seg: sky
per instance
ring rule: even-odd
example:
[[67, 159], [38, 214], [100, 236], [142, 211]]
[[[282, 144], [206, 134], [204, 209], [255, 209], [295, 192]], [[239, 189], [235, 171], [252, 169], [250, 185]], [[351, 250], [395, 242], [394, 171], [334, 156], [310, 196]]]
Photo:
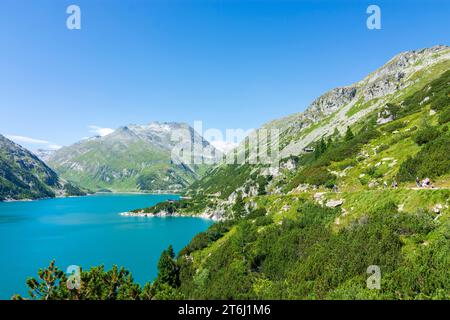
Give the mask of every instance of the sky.
[[[203, 122], [203, 129], [255, 129], [268, 121], [304, 110], [316, 98], [332, 88], [357, 82], [400, 52], [450, 43], [450, 1], [442, 0], [333, 1], [257, 0], [249, 1], [221, 0], [2, 0], [0, 14], [0, 133], [33, 150], [38, 148], [53, 149], [76, 142], [83, 138], [99, 134], [104, 135], [123, 125], [148, 123], [152, 121]], [[69, 30], [66, 26], [67, 6], [77, 4], [81, 10], [81, 30]], [[381, 8], [381, 30], [368, 30], [366, 8], [373, 3]]]

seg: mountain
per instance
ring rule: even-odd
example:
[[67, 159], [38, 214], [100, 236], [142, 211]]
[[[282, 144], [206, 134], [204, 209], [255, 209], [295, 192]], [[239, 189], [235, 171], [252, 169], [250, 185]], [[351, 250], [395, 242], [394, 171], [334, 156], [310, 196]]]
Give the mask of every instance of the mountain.
[[36, 156], [28, 150], [0, 135], [0, 201], [18, 199], [31, 199], [46, 198], [58, 196], [85, 195], [85, 192], [71, 184], [60, 179], [57, 174]]
[[[155, 291], [166, 278], [178, 279], [169, 284], [172, 296], [180, 296], [186, 299], [396, 299], [449, 299], [450, 213], [450, 47], [438, 46], [432, 48], [402, 53], [356, 84], [331, 90], [314, 101], [304, 112], [271, 122], [256, 131], [256, 136], [265, 129], [277, 128], [281, 152], [277, 158], [279, 165], [252, 162], [250, 138], [237, 148], [236, 156], [244, 154], [247, 163], [228, 164], [224, 162], [210, 169], [202, 178], [191, 185], [181, 201], [160, 203], [155, 206], [132, 211], [127, 215], [198, 215], [219, 220], [206, 231], [195, 236], [173, 261], [170, 270], [177, 270], [169, 277], [160, 270], [161, 277], [156, 280]], [[375, 291], [369, 284], [377, 269], [381, 273], [380, 286]], [[272, 139], [263, 140], [258, 149], [277, 146]]]
[[351, 85], [332, 89], [313, 101], [304, 112], [291, 115], [287, 117], [269, 122], [260, 129], [269, 130], [275, 128], [280, 130], [280, 144], [282, 148], [280, 154], [281, 158], [300, 154], [305, 147], [323, 136], [332, 135], [337, 128], [341, 134], [348, 128], [362, 118], [385, 105], [390, 101], [398, 100], [402, 96], [440, 74], [443, 71], [448, 69], [450, 56], [450, 47], [441, 45], [420, 50], [403, 52], [393, 58], [383, 66], [360, 81]]
[[45, 162], [46, 162], [55, 151], [56, 150], [39, 149], [37, 149], [35, 153], [38, 157], [40, 159]]
[[[267, 192], [271, 193], [290, 192], [292, 188], [297, 188], [302, 180], [293, 179], [310, 155], [305, 153], [305, 148], [310, 147], [312, 151], [321, 140], [335, 139], [345, 133], [349, 126], [356, 131], [374, 122], [378, 132], [382, 130], [382, 135], [392, 136], [392, 132], [384, 132], [382, 128], [395, 120], [404, 123], [396, 118], [400, 114], [408, 114], [414, 111], [417, 118], [404, 120], [413, 121], [418, 129], [423, 125], [418, 118], [436, 122], [439, 116], [431, 105], [434, 99], [432, 93], [427, 93], [431, 84], [450, 70], [450, 48], [446, 46], [436, 46], [431, 48], [401, 53], [362, 80], [352, 85], [331, 90], [313, 101], [304, 112], [291, 115], [287, 117], [269, 122], [254, 132], [251, 136], [257, 136], [265, 130], [278, 129], [278, 142], [280, 151], [274, 162], [280, 165], [270, 168], [262, 163], [255, 165], [251, 164], [252, 154], [256, 154], [256, 145], [251, 143], [251, 139], [245, 139], [234, 151], [237, 160], [245, 151], [246, 163], [231, 165], [222, 163], [214, 167], [201, 179], [193, 183], [186, 195], [194, 198], [194, 208], [216, 216], [225, 216], [230, 213], [230, 205], [234, 202], [239, 191], [245, 196], [254, 196]], [[398, 157], [392, 157], [395, 147], [391, 145], [390, 152], [384, 152], [387, 158], [392, 158], [396, 160], [386, 178], [393, 179], [402, 161], [409, 156], [414, 156], [415, 149], [408, 150], [409, 154], [399, 146]], [[344, 162], [345, 172], [335, 167], [321, 169], [321, 174], [333, 172], [338, 174], [342, 184], [351, 184], [355, 187], [362, 187], [358, 177], [353, 177], [355, 181], [349, 181], [342, 175], [347, 175], [351, 166], [346, 167]], [[258, 151], [277, 147], [271, 141], [263, 140], [258, 146]], [[385, 148], [390, 139], [384, 138], [373, 141], [373, 147], [380, 148], [379, 143]], [[442, 90], [445, 101], [445, 93], [448, 87], [444, 76], [438, 89]], [[382, 179], [366, 182], [379, 185], [383, 183]], [[420, 97], [424, 100], [417, 101], [412, 97]], [[434, 115], [430, 117], [427, 113], [430, 109]], [[360, 167], [368, 163], [359, 164], [359, 170], [363, 171]], [[390, 110], [393, 105], [398, 111]], [[352, 157], [348, 162], [357, 161]], [[353, 146], [356, 151], [360, 146]], [[413, 111], [406, 111], [409, 107]], [[413, 128], [412, 124], [406, 127]]]
[[[234, 156], [243, 156], [245, 163], [229, 164], [225, 161], [211, 168], [188, 188], [182, 200], [162, 202], [152, 207], [134, 210], [122, 216], [145, 216], [196, 215], [219, 220], [204, 232], [198, 234], [175, 256], [172, 246], [162, 252], [158, 265], [158, 275], [154, 282], [141, 287], [133, 283], [131, 275], [119, 284], [123, 294], [117, 299], [169, 299], [274, 300], [278, 299], [363, 300], [450, 300], [450, 232], [450, 49], [440, 45], [433, 48], [402, 53], [357, 84], [332, 90], [315, 100], [304, 112], [268, 123], [252, 134], [263, 138], [258, 146], [251, 145], [252, 135], [235, 150]], [[273, 154], [275, 163], [254, 163], [253, 150], [273, 149], [277, 144], [276, 139], [264, 137], [264, 130], [276, 128], [282, 152]], [[80, 291], [73, 295], [60, 280], [61, 285], [52, 287], [52, 295], [69, 299], [90, 299], [94, 290]], [[100, 267], [84, 273], [84, 278], [97, 280], [88, 282], [103, 284], [110, 274]], [[118, 133], [127, 141], [135, 141], [135, 136], [149, 130], [122, 128]], [[46, 272], [54, 272], [55, 266], [52, 261]]]
[[[73, 145], [59, 149], [50, 155], [47, 160], [48, 164], [58, 172], [64, 178], [94, 190], [129, 191], [176, 191], [185, 187], [200, 177], [214, 157], [220, 156], [220, 152], [215, 149], [187, 124], [171, 122], [167, 123], [153, 122], [146, 125], [131, 125], [122, 127], [103, 137], [95, 137], [81, 141]], [[187, 151], [191, 149], [192, 157]]]

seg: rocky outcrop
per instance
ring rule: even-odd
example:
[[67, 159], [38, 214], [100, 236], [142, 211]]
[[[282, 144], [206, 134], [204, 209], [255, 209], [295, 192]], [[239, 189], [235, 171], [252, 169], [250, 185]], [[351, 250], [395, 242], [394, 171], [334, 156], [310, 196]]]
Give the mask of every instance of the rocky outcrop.
[[342, 205], [344, 201], [341, 199], [337, 200], [332, 200], [328, 201], [325, 205], [328, 207], [333, 208], [338, 207]]
[[223, 216], [224, 218], [223, 212], [218, 211], [214, 212], [210, 212], [206, 211], [201, 214], [195, 214], [190, 215], [186, 214], [181, 214], [176, 212], [172, 213], [167, 212], [163, 211], [156, 213], [150, 213], [142, 211], [135, 212], [131, 211], [133, 212], [123, 212], [118, 214], [125, 217], [143, 217], [147, 218], [160, 217], [195, 217], [199, 218], [210, 219], [214, 221], [220, 221], [224, 219]]
[[[385, 105], [387, 97], [408, 87], [416, 82], [411, 76], [417, 72], [443, 61], [450, 59], [450, 48], [446, 46], [436, 46], [427, 49], [404, 52], [396, 56], [383, 66], [360, 81], [352, 85], [333, 89], [313, 101], [303, 113], [296, 114], [270, 122], [261, 128], [265, 129], [276, 128], [280, 130], [280, 145], [284, 146], [279, 158], [284, 158], [302, 153], [303, 149], [315, 140], [333, 133], [336, 128], [341, 132], [371, 112]], [[358, 104], [367, 104], [367, 108], [363, 108], [350, 116], [349, 111]], [[301, 134], [313, 125], [318, 127], [306, 134]], [[390, 121], [389, 116], [379, 121], [386, 122]], [[322, 126], [317, 126], [320, 122], [324, 122]]]

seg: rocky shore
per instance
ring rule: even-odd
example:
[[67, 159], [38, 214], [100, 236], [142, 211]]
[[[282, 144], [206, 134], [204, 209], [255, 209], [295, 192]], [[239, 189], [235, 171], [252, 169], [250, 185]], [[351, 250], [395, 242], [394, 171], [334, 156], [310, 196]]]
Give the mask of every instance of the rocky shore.
[[176, 213], [171, 213], [162, 211], [157, 213], [146, 213], [143, 211], [140, 211], [136, 212], [124, 212], [120, 213], [121, 216], [132, 217], [193, 217], [197, 218], [210, 219], [214, 221], [219, 221], [224, 219], [221, 215], [213, 213], [207, 213], [205, 212], [201, 214], [192, 214], [192, 215]]

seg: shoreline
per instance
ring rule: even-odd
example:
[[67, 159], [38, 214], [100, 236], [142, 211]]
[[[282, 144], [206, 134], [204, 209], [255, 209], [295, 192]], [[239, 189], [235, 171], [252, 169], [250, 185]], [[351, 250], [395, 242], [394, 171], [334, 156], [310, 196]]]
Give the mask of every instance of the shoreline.
[[30, 202], [46, 200], [58, 199], [67, 198], [77, 198], [81, 197], [92, 196], [96, 194], [85, 194], [87, 195], [77, 196], [59, 196], [42, 198], [32, 199], [26, 198], [28, 199], [6, 199], [2, 201], [0, 199], [0, 203], [4, 202], [4, 203], [23, 202]]
[[192, 215], [186, 214], [174, 213], [170, 214], [166, 212], [152, 213], [137, 212], [125, 211], [127, 212], [123, 212], [119, 213], [120, 216], [127, 217], [150, 218], [169, 218], [173, 217], [188, 218], [198, 218], [210, 220], [217, 222], [217, 221], [221, 221], [224, 219], [221, 217], [219, 217], [214, 214], [209, 215], [205, 213], [199, 214], [190, 214]]
[[116, 191], [112, 192], [96, 192], [93, 194], [127, 194], [146, 195], [176, 195], [181, 197], [180, 194], [180, 192], [148, 192], [130, 191], [122, 191], [124, 192], [119, 191]]
[[54, 197], [49, 197], [33, 199], [28, 198], [22, 199], [10, 199], [0, 200], [0, 203], [4, 203], [25, 202], [30, 202], [46, 200], [58, 199], [69, 198], [77, 198], [90, 196], [101, 195], [118, 195], [122, 194], [127, 195], [127, 194], [134, 195], [170, 195], [182, 197], [177, 193], [157, 193], [135, 192], [96, 192], [94, 193], [90, 193], [85, 195], [73, 196], [63, 196], [59, 195]]

